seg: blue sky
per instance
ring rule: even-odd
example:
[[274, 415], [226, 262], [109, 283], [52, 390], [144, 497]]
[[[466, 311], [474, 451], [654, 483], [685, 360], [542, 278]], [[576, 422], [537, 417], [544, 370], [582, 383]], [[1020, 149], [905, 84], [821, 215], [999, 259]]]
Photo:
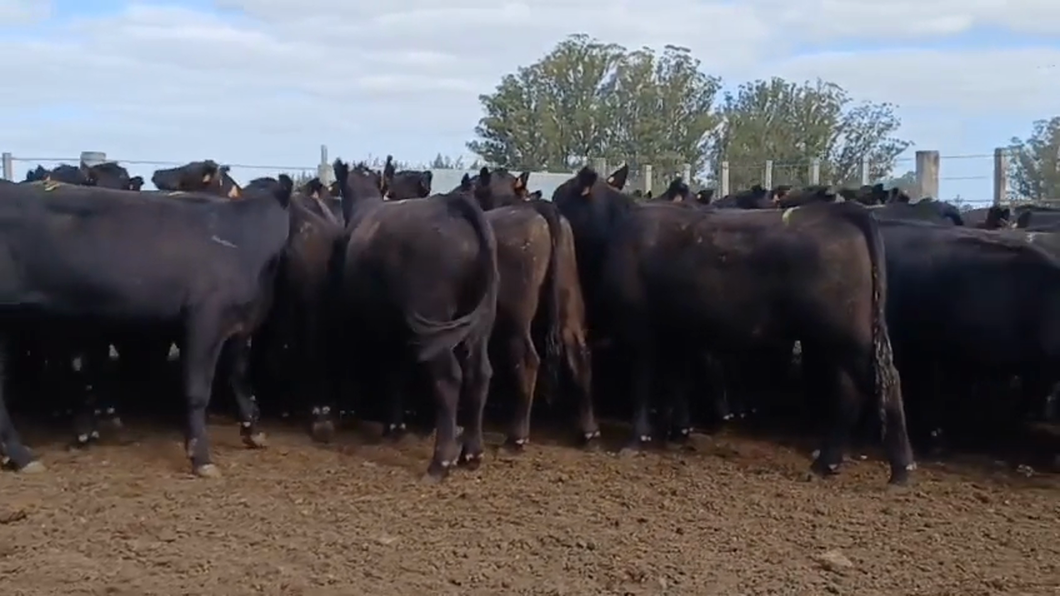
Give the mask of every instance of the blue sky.
[[[20, 82], [15, 91], [0, 98], [1, 149], [22, 157], [74, 157], [83, 149], [99, 149], [118, 160], [187, 161], [209, 157], [234, 164], [311, 168], [316, 164], [322, 142], [336, 156], [358, 159], [390, 153], [409, 162], [426, 162], [436, 154], [461, 155], [480, 114], [477, 94], [490, 91], [502, 75], [541, 56], [566, 34], [578, 30], [631, 48], [669, 43], [690, 47], [709, 72], [723, 76], [729, 84], [775, 75], [797, 80], [821, 77], [842, 84], [855, 98], [896, 103], [904, 124], [902, 135], [923, 148], [942, 152], [941, 197], [990, 200], [993, 148], [1029, 131], [1032, 121], [1060, 113], [1060, 3], [1031, 0], [998, 2], [829, 0], [749, 0], [739, 3], [692, 0], [656, 0], [650, 3], [614, 0], [441, 1], [399, 0], [385, 4], [329, 0], [76, 0], [0, 0], [0, 52], [17, 57], [7, 80]], [[241, 179], [274, 173], [267, 169], [234, 168]], [[155, 165], [135, 164], [129, 168], [148, 177]], [[912, 154], [898, 164], [896, 175], [912, 168]], [[32, 164], [19, 162], [19, 175]]]

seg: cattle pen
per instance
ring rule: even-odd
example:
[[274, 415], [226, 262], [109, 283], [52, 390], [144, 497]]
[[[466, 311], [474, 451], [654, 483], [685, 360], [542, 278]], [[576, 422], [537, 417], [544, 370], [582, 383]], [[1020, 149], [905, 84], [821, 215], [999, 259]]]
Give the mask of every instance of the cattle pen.
[[[933, 272], [909, 282], [901, 265], [944, 262], [893, 234], [884, 246], [885, 229], [966, 246], [969, 235], [1004, 239], [980, 264], [1015, 255], [1055, 276], [1055, 295], [1034, 286], [1033, 298], [1052, 305], [1060, 294], [1060, 261], [1010, 233], [887, 218], [887, 214], [936, 204], [834, 204], [786, 208], [787, 193], [753, 215], [668, 203], [637, 206], [612, 183], [586, 167], [556, 193], [555, 203], [523, 200], [499, 209], [485, 206], [527, 189], [526, 177], [488, 169], [455, 192], [431, 197], [422, 171], [386, 173], [335, 161], [340, 201], [325, 202], [317, 182], [298, 192], [288, 174], [240, 189], [216, 161], [192, 163], [151, 177], [164, 192], [135, 194], [129, 173], [94, 151], [65, 171], [84, 183], [57, 182], [55, 170], [25, 184], [2, 184], [7, 212], [5, 304], [32, 305], [41, 293], [68, 309], [62, 326], [6, 327], [4, 357], [11, 386], [0, 423], [0, 448], [11, 471], [0, 473], [0, 594], [307, 594], [565, 594], [1056, 594], [1060, 589], [1060, 481], [1055, 432], [1047, 447], [1015, 445], [1052, 420], [1003, 424], [991, 392], [1009, 395], [1010, 375], [952, 391], [961, 401], [924, 400], [1001, 427], [989, 454], [933, 456], [930, 446], [917, 453], [919, 469], [887, 439], [905, 434], [897, 373], [890, 346], [933, 321], [950, 321], [946, 308], [987, 284], [1004, 289], [1024, 268], [963, 286]], [[816, 308], [785, 316], [804, 328], [772, 339], [804, 342], [794, 367], [791, 343], [730, 359], [710, 345], [690, 346], [684, 363], [729, 374], [728, 383], [685, 392], [686, 415], [653, 436], [641, 422], [680, 400], [643, 405], [631, 425], [616, 423], [627, 386], [647, 385], [621, 373], [640, 367], [605, 342], [588, 343], [574, 246], [580, 213], [608, 199], [682, 225], [693, 219], [762, 222], [805, 241], [786, 251], [755, 240], [791, 272], [778, 304], [799, 290]], [[378, 287], [384, 264], [397, 280], [425, 280], [438, 266], [434, 260], [394, 261], [394, 254], [427, 255], [466, 245], [460, 270], [484, 271], [479, 284], [451, 284], [452, 294], [473, 293], [500, 349], [518, 342], [517, 360], [503, 350], [485, 366], [428, 370], [394, 365], [383, 386], [339, 387], [339, 400], [320, 381], [346, 382], [336, 364], [388, 369], [404, 350], [379, 349], [391, 327], [333, 325], [321, 336], [296, 333], [325, 327], [356, 310], [369, 320], [394, 320], [388, 299], [429, 290], [374, 294], [364, 310], [349, 305]], [[487, 370], [534, 373], [532, 314], [549, 312], [543, 355], [566, 356], [571, 395], [548, 386], [527, 429], [536, 376], [496, 374], [490, 383], [491, 416], [512, 405], [506, 424], [481, 426]], [[854, 408], [820, 409], [822, 354], [851, 364], [830, 369], [864, 386], [856, 400], [880, 404], [850, 447], [836, 437], [854, 431]], [[863, 336], [821, 350], [829, 336], [810, 328], [848, 301], [872, 306], [845, 321]], [[494, 324], [494, 311], [515, 312], [499, 290], [505, 277], [519, 298], [549, 296], [546, 309], [527, 309], [521, 327]], [[938, 190], [939, 155], [917, 155], [918, 195]], [[77, 307], [91, 320], [122, 324], [78, 344]], [[551, 273], [550, 284], [523, 285], [511, 265], [530, 262]], [[336, 239], [345, 241], [344, 292], [330, 294]], [[367, 266], [357, 270], [355, 237], [386, 239]], [[679, 311], [664, 327], [703, 337], [716, 335]], [[419, 227], [383, 228], [382, 212], [405, 216], [417, 208]], [[687, 301], [699, 306], [742, 278], [729, 275]], [[442, 350], [455, 367], [475, 357], [469, 340]], [[998, 346], [1001, 324], [955, 338]], [[769, 184], [783, 184], [777, 163], [752, 172]], [[273, 327], [254, 327], [257, 308], [271, 302]], [[799, 180], [821, 179], [817, 162], [797, 165]], [[851, 272], [852, 283], [832, 295], [836, 271]], [[651, 191], [654, 168], [642, 165], [638, 184]], [[486, 355], [485, 326], [468, 334]], [[967, 317], [973, 330], [1004, 317]], [[374, 211], [356, 213], [354, 184], [364, 200]], [[918, 324], [886, 326], [922, 309]], [[442, 331], [453, 325], [406, 311]], [[445, 243], [414, 243], [455, 229]], [[706, 266], [688, 267], [686, 280], [703, 278]], [[882, 187], [843, 188], [872, 198]], [[626, 349], [653, 336], [627, 334]], [[1038, 343], [1039, 335], [1026, 332], [1015, 345]], [[884, 300], [902, 306], [884, 321]], [[875, 445], [882, 428], [890, 462]], [[921, 299], [937, 281], [939, 302]], [[642, 312], [681, 310], [655, 302]], [[109, 298], [96, 307], [85, 287]], [[756, 299], [755, 292], [729, 302], [738, 307]], [[497, 214], [531, 224], [506, 227]], [[549, 252], [529, 253], [525, 237]], [[707, 239], [730, 231], [716, 222]], [[166, 357], [174, 338], [184, 353]], [[391, 184], [406, 172], [416, 184]], [[456, 427], [459, 401], [469, 410]], [[482, 392], [459, 399], [471, 384]], [[660, 260], [632, 263], [642, 271]], [[939, 394], [950, 387], [920, 383]]]
[[[867, 184], [880, 181], [874, 164], [863, 161], [841, 181], [831, 179], [829, 164], [819, 159], [795, 162], [769, 160], [751, 163], [723, 161], [700, 172], [677, 156], [666, 164], [645, 163], [634, 156], [624, 159], [607, 159], [587, 157], [582, 160], [602, 172], [626, 163], [635, 164], [630, 176], [629, 188], [646, 192], [657, 192], [664, 190], [672, 177], [679, 176], [687, 181], [695, 179], [718, 189], [718, 197], [753, 183], [760, 183], [767, 188], [783, 184], [813, 184], [826, 183]], [[1017, 198], [1008, 184], [1014, 149], [1007, 147], [997, 147], [987, 154], [942, 155], [938, 150], [917, 150], [914, 155], [899, 157], [894, 164], [895, 175], [908, 169], [911, 196], [915, 200], [926, 197], [950, 199], [939, 195], [943, 185], [954, 185], [964, 200], [971, 204], [1003, 204]], [[0, 173], [5, 180], [16, 181], [21, 179], [25, 171], [41, 164], [50, 167], [60, 164], [95, 163], [110, 160], [121, 164], [147, 179], [154, 168], [176, 166], [186, 162], [108, 156], [104, 151], [84, 151], [77, 157], [35, 157], [3, 152]], [[233, 175], [244, 182], [260, 176], [271, 176], [283, 171], [318, 177], [326, 182], [332, 177], [328, 146], [321, 146], [319, 161], [312, 165], [262, 165], [243, 163], [231, 164]], [[532, 171], [530, 185], [547, 199], [572, 171]], [[456, 187], [464, 174], [475, 174], [477, 170], [462, 168], [433, 168], [423, 165], [432, 172], [435, 190], [443, 192]]]

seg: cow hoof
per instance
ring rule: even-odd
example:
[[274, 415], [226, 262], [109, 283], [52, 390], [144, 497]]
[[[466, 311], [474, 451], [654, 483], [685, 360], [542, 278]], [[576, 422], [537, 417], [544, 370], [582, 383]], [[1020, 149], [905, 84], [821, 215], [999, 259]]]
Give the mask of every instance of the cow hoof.
[[195, 468], [194, 471], [195, 475], [201, 478], [217, 479], [222, 476], [220, 469], [215, 464], [205, 464]]
[[482, 453], [464, 453], [459, 460], [459, 464], [464, 468], [471, 471], [475, 471], [481, 467], [483, 457]]
[[811, 472], [818, 476], [823, 478], [837, 475], [839, 470], [839, 464], [828, 464], [819, 458], [812, 463], [811, 468]]
[[334, 424], [330, 421], [317, 421], [312, 424], [311, 431], [311, 435], [314, 440], [323, 443], [330, 443], [334, 437], [335, 431]]
[[43, 463], [38, 460], [30, 462], [24, 466], [19, 470], [19, 473], [26, 474], [39, 474], [47, 471], [46, 467]]
[[908, 485], [910, 481], [910, 472], [916, 470], [917, 466], [915, 463], [911, 463], [903, 467], [896, 467], [892, 468], [890, 477], [888, 483], [893, 486], [903, 487]]
[[383, 431], [383, 436], [394, 442], [400, 442], [407, 434], [407, 428], [404, 423], [396, 424], [393, 423], [386, 426]]
[[426, 473], [421, 479], [422, 482], [428, 484], [437, 484], [443, 481], [448, 476], [452, 462], [445, 461], [439, 462], [432, 461]]
[[505, 442], [504, 447], [508, 450], [516, 453], [520, 453], [524, 452], [529, 441], [527, 438], [517, 438], [509, 437]]
[[670, 437], [671, 441], [679, 445], [683, 445], [689, 442], [692, 431], [691, 427], [684, 427], [674, 431]]
[[580, 440], [582, 449], [589, 451], [597, 451], [600, 447], [600, 439], [601, 435], [599, 430], [581, 433]]
[[266, 433], [260, 431], [252, 434], [243, 436], [243, 442], [248, 447], [258, 449], [265, 448], [267, 445]]

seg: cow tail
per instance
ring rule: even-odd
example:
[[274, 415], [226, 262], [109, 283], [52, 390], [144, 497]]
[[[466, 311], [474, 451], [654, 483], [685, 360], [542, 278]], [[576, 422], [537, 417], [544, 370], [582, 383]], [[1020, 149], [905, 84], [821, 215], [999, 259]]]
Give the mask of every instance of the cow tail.
[[545, 357], [544, 370], [545, 374], [543, 378], [546, 382], [544, 387], [546, 399], [551, 399], [558, 386], [560, 369], [563, 356], [561, 305], [561, 288], [558, 270], [559, 248], [563, 232], [563, 228], [558, 209], [551, 201], [538, 199], [529, 202], [530, 206], [546, 220], [551, 239], [550, 254], [543, 289], [543, 322], [546, 326], [544, 341], [544, 351]]
[[463, 344], [469, 348], [479, 342], [488, 341], [494, 324], [499, 286], [496, 240], [493, 230], [480, 206], [471, 199], [461, 194], [452, 194], [444, 197], [450, 207], [456, 210], [473, 228], [479, 243], [478, 267], [483, 285], [481, 299], [470, 312], [449, 321], [436, 321], [427, 319], [418, 313], [410, 313], [406, 319], [408, 327], [413, 334], [419, 361], [427, 361], [445, 351], [454, 349]]
[[886, 321], [886, 293], [887, 288], [886, 263], [883, 240], [876, 221], [869, 211], [857, 205], [849, 204], [845, 210], [848, 215], [848, 220], [859, 228], [865, 237], [871, 265], [872, 295], [872, 340], [873, 354], [872, 369], [874, 377], [874, 388], [884, 438], [888, 427], [888, 411], [894, 408], [902, 409], [898, 372], [895, 366], [892, 346]]

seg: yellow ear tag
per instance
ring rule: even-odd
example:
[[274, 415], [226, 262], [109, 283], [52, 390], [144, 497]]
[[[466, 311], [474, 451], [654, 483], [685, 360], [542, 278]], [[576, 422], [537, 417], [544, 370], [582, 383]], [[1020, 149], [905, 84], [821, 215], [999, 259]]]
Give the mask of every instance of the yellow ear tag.
[[796, 207], [790, 207], [785, 209], [782, 215], [782, 221], [785, 226], [790, 225], [790, 219], [792, 212], [798, 208]]

